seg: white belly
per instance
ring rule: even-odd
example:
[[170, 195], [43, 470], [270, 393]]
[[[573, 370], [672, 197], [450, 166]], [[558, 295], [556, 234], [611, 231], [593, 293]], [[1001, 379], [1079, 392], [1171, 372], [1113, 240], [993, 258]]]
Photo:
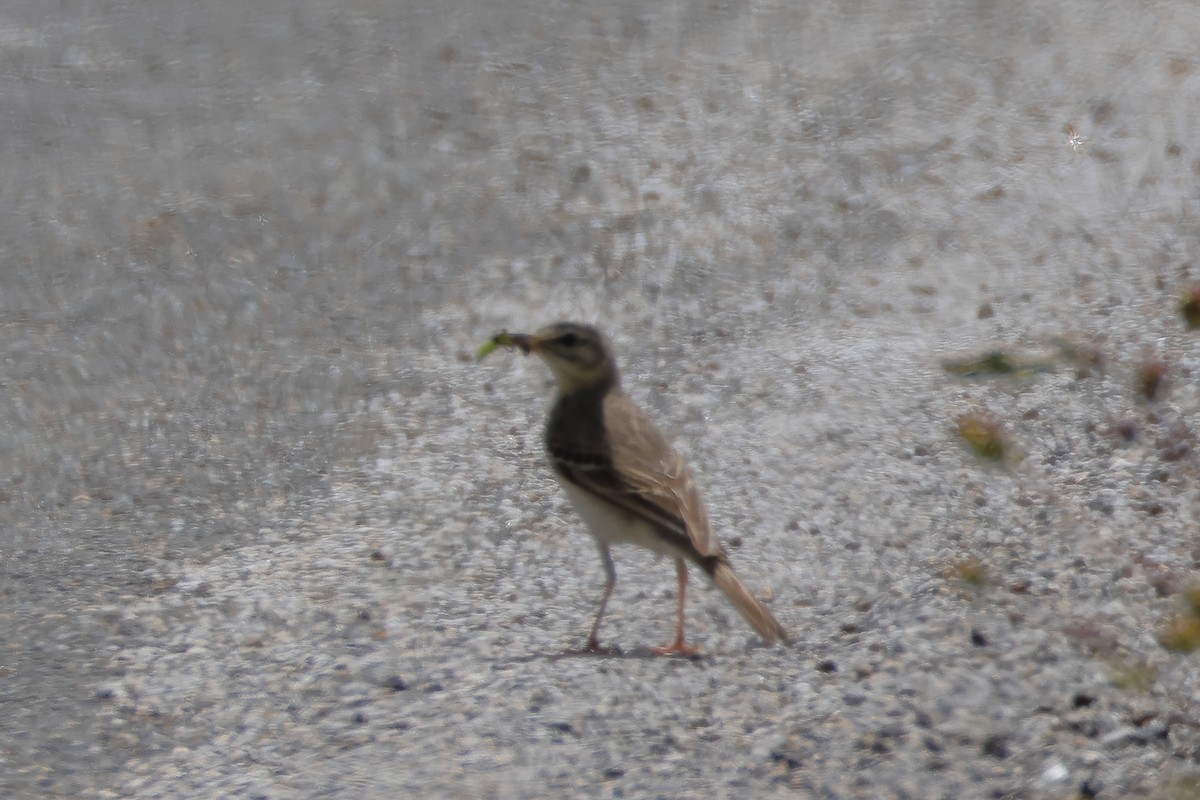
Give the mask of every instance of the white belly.
[[671, 557], [684, 557], [681, 553], [667, 543], [650, 524], [624, 511], [565, 481], [559, 480], [572, 504], [583, 519], [593, 537], [603, 545], [634, 544]]

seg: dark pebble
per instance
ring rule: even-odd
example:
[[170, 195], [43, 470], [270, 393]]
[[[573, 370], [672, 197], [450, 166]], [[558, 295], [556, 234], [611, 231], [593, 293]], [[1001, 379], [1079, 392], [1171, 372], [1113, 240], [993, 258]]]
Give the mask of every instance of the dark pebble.
[[1010, 755], [1010, 751], [1008, 743], [1008, 736], [1001, 734], [993, 734], [985, 739], [982, 746], [982, 751], [984, 755], [999, 759], [1005, 759]]

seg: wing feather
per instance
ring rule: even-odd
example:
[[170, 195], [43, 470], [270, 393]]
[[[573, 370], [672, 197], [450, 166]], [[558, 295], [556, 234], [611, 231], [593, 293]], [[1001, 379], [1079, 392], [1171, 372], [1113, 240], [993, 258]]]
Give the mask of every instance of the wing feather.
[[646, 415], [619, 388], [613, 388], [597, 399], [602, 405], [600, 414], [576, 416], [580, 409], [556, 408], [555, 413], [570, 413], [577, 419], [586, 418], [597, 419], [604, 427], [603, 431], [575, 429], [576, 435], [566, 435], [560, 427], [559, 433], [547, 439], [547, 449], [554, 467], [562, 478], [651, 524], [676, 548], [688, 554], [711, 573], [714, 562], [727, 560], [725, 552], [711, 531], [705, 508], [692, 474], [683, 459], [670, 445]]

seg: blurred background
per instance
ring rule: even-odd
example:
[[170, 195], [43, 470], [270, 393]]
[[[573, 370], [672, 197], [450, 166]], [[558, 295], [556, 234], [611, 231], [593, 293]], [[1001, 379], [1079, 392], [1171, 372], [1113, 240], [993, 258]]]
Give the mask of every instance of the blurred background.
[[[1173, 309], [1180, 289], [1198, 278], [1200, 7], [1190, 2], [968, 2], [964, 0], [749, 2], [267, 0], [254, 3], [7, 0], [0, 15], [0, 456], [10, 467], [0, 482], [0, 786], [9, 797], [153, 794], [122, 781], [131, 759], [152, 759], [192, 740], [132, 702], [115, 729], [109, 707], [184, 618], [125, 612], [176, 592], [183, 574], [295, 530], [320, 512], [329, 527], [386, 547], [391, 530], [428, 542], [447, 519], [464, 525], [508, 501], [554, 503], [537, 452], [546, 375], [505, 355], [475, 367], [469, 356], [489, 335], [570, 317], [599, 322], [612, 334], [636, 397], [667, 423], [710, 483], [713, 508], [772, 563], [815, 556], [768, 540], [801, 520], [780, 497], [811, 510], [812, 526], [861, 538], [845, 510], [895, 477], [869, 451], [943, 440], [955, 410], [925, 396], [942, 356], [1001, 343], [1028, 346], [1063, 336], [1101, 349], [1113, 379], [1129, 387], [1139, 356], [1150, 351], [1170, 361], [1178, 421], [1194, 420], [1196, 354]], [[885, 588], [885, 558], [856, 566], [816, 554], [843, 584], [812, 602], [841, 605], [855, 580]], [[554, 620], [561, 638], [585, 620], [598, 572], [588, 551], [568, 570], [586, 596]], [[953, 528], [931, 505], [903, 515], [915, 532]], [[1137, 403], [1109, 386], [1095, 391], [1097, 418]], [[1194, 493], [1169, 508], [1182, 520], [1194, 519]], [[955, 388], [947, 394], [965, 407], [988, 392]]]

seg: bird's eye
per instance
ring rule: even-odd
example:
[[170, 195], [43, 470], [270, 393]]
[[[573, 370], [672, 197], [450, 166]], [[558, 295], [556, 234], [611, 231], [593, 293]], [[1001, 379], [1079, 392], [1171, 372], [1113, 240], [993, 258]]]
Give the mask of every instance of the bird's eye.
[[570, 332], [563, 335], [559, 338], [559, 342], [566, 347], [575, 347], [580, 343], [581, 339], [577, 334]]

